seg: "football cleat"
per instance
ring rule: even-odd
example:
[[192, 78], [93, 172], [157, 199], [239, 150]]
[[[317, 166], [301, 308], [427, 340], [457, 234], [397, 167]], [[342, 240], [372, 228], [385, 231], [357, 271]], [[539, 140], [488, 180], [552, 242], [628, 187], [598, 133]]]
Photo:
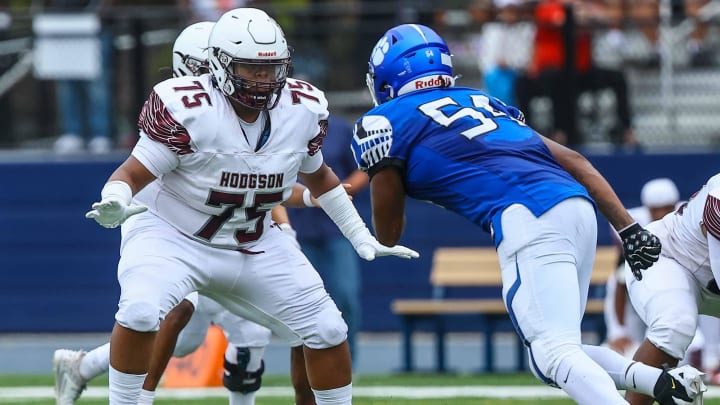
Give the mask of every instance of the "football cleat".
[[86, 354], [84, 351], [77, 351], [61, 349], [54, 352], [53, 361], [53, 370], [55, 378], [55, 387], [56, 405], [74, 405], [76, 400], [79, 398], [82, 392], [86, 387], [87, 380], [81, 376], [79, 371], [80, 367], [80, 363]]
[[653, 390], [654, 396], [660, 405], [676, 405], [680, 404], [693, 405], [703, 405], [703, 393], [708, 390], [703, 381], [704, 373], [688, 365], [675, 368], [664, 368], [664, 369]]

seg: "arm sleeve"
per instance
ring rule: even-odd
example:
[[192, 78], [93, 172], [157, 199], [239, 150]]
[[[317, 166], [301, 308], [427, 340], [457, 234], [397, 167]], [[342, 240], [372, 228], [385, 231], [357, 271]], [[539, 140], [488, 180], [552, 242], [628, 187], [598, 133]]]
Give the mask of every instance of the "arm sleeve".
[[152, 174], [158, 177], [162, 174], [172, 171], [179, 165], [179, 157], [164, 145], [160, 143], [153, 141], [142, 132], [140, 138], [132, 152], [132, 156], [142, 163]]

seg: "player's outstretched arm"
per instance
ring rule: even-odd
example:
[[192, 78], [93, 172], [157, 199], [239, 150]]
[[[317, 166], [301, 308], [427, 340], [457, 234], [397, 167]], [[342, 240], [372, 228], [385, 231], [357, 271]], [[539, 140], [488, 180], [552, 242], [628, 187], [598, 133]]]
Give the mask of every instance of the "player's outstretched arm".
[[661, 243], [657, 237], [643, 228], [633, 220], [608, 182], [586, 158], [579, 153], [542, 136], [544, 142], [560, 165], [580, 183], [585, 187], [597, 204], [598, 208], [618, 232], [622, 240], [625, 257], [631, 268], [634, 275], [638, 280], [642, 279], [641, 269], [646, 269], [658, 260], [661, 247]]
[[587, 189], [592, 198], [596, 201], [598, 208], [616, 230], [622, 229], [630, 225], [635, 222], [625, 208], [608, 182], [586, 158], [576, 151], [568, 148], [545, 137], [542, 138], [544, 142], [560, 165], [580, 183]]
[[351, 201], [346, 191], [335, 174], [324, 162], [318, 170], [310, 174], [300, 174], [301, 178], [313, 194], [318, 196], [317, 199], [320, 205], [327, 214], [336, 224], [343, 234], [351, 243], [360, 257], [366, 260], [372, 260], [376, 257], [381, 256], [393, 255], [403, 258], [415, 258], [420, 257], [418, 253], [403, 246], [387, 246], [380, 244], [370, 232]]
[[92, 210], [86, 213], [85, 218], [93, 219], [102, 226], [108, 228], [114, 228], [122, 224], [128, 217], [146, 211], [146, 207], [131, 204], [133, 195], [155, 179], [154, 175], [134, 157], [130, 156], [126, 161], [121, 164], [110, 177], [101, 192], [101, 201], [92, 204]]
[[406, 196], [402, 179], [398, 170], [392, 166], [388, 166], [375, 173], [371, 181], [370, 186], [372, 199], [372, 221], [374, 230], [379, 241], [384, 245], [391, 246], [395, 244], [400, 240], [405, 228], [405, 204]]

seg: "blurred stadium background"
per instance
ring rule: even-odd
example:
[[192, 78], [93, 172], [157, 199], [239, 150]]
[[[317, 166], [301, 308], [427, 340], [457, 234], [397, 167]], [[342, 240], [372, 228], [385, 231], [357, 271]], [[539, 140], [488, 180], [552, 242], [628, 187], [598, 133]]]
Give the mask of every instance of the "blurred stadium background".
[[[112, 152], [102, 154], [76, 153], [57, 155], [52, 146], [60, 134], [55, 75], [63, 75], [63, 69], [92, 69], [93, 58], [72, 59], [84, 41], [100, 41], [96, 33], [37, 24], [40, 19], [68, 13], [46, 1], [0, 0], [0, 258], [0, 305], [5, 311], [0, 320], [0, 376], [12, 374], [47, 374], [52, 350], [62, 347], [90, 348], [108, 338], [119, 293], [115, 277], [119, 232], [104, 230], [82, 217], [112, 170], [126, 157], [137, 136], [135, 124], [140, 109], [153, 84], [170, 76], [170, 53], [173, 40], [191, 18], [185, 1], [140, 0], [108, 2], [96, 16], [112, 37]], [[720, 0], [585, 0], [620, 11], [617, 27], [598, 24], [589, 27], [595, 39], [593, 54], [598, 65], [622, 71], [627, 80], [639, 148], [613, 145], [608, 135], [616, 123], [614, 93], [603, 90], [578, 94], [577, 116], [584, 143], [578, 147], [611, 182], [627, 207], [638, 206], [640, 185], [655, 177], [673, 178], [685, 199], [720, 168]], [[238, 2], [263, 8], [278, 19], [295, 51], [295, 72], [324, 89], [330, 102], [330, 112], [354, 120], [371, 105], [364, 83], [368, 55], [377, 38], [390, 26], [400, 22], [418, 22], [432, 26], [448, 38], [461, 85], [483, 87], [479, 45], [484, 25], [496, 20], [498, 0], [382, 0], [281, 0]], [[490, 237], [460, 218], [429, 205], [409, 201], [407, 233], [402, 243], [420, 250], [422, 257], [412, 263], [389, 258], [363, 264], [363, 328], [357, 372], [371, 374], [392, 372], [401, 369], [400, 320], [389, 311], [392, 298], [430, 297], [432, 293], [428, 280], [433, 249], [442, 246], [490, 246]], [[482, 369], [482, 345], [474, 319], [457, 318], [446, 323], [450, 332], [448, 366], [455, 371], [471, 372]], [[509, 369], [514, 365], [513, 334], [498, 335], [498, 370]], [[541, 132], [551, 130], [549, 98], [537, 97], [531, 105]], [[272, 361], [268, 373], [287, 373], [287, 351], [278, 341], [268, 353]], [[420, 334], [416, 362], [420, 369], [433, 367], [431, 339]], [[607, 223], [600, 217], [599, 245], [611, 244]], [[355, 201], [366, 220], [369, 213], [368, 195], [360, 194]], [[532, 7], [539, 2], [523, 2], [522, 18], [532, 22]], [[468, 289], [457, 292], [457, 297], [489, 293], [483, 290]], [[588, 340], [597, 343], [601, 337], [590, 333]], [[655, 46], [647, 32], [660, 38]]]

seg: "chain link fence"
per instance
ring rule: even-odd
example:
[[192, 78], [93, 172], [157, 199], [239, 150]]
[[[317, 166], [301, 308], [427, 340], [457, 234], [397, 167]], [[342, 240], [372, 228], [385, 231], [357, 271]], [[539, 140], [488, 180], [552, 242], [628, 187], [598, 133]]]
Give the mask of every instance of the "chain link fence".
[[[720, 140], [720, 1], [710, 0], [642, 0], [634, 1], [610, 0], [606, 1], [576, 1], [576, 7], [620, 5], [623, 11], [611, 23], [599, 23], [575, 27], [575, 33], [591, 31], [593, 63], [598, 67], [621, 72], [626, 82], [632, 125], [640, 143], [649, 147], [714, 147]], [[459, 85], [488, 89], [485, 39], [492, 26], [503, 21], [504, 6], [518, 7], [519, 13], [515, 23], [535, 24], [535, 8], [544, 2], [529, 2], [520, 0], [412, 1], [333, 0], [321, 2], [256, 1], [249, 4], [265, 9], [279, 20], [293, 46], [296, 76], [306, 79], [325, 89], [331, 112], [353, 119], [372, 106], [363, 78], [371, 49], [384, 30], [398, 23], [417, 22], [432, 26], [446, 38], [453, 53]], [[170, 76], [171, 48], [174, 39], [187, 22], [186, 16], [175, 6], [116, 7], [101, 17], [113, 34], [112, 120], [113, 138], [119, 148], [136, 136], [135, 122], [141, 105], [154, 83]], [[3, 124], [0, 148], [49, 148], [58, 134], [58, 110], [55, 99], [55, 82], [33, 76], [33, 18], [44, 9], [0, 11], [0, 120]], [[612, 141], [611, 133], [618, 125], [618, 93], [600, 86], [589, 90], [578, 89], [574, 114], [582, 142], [588, 145], [609, 145]], [[528, 103], [534, 126], [542, 133], [549, 134], [554, 130], [553, 98], [547, 94], [539, 94]], [[533, 37], [520, 30], [512, 31], [501, 41], [510, 53], [532, 52]], [[645, 6], [644, 14], [632, 8], [638, 4]], [[520, 64], [516, 69], [518, 75], [526, 73]]]

